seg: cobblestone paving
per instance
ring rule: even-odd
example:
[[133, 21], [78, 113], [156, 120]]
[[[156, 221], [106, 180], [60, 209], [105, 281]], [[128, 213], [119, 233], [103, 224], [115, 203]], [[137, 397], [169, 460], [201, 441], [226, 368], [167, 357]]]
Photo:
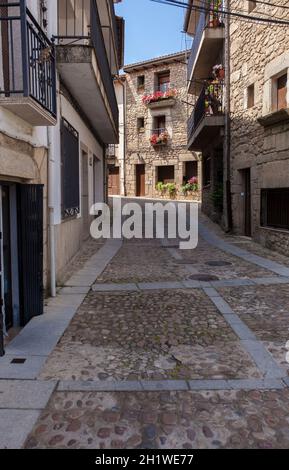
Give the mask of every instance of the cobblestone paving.
[[185, 267], [179, 265], [169, 256], [165, 249], [161, 247], [147, 246], [142, 245], [141, 247], [136, 244], [134, 245], [127, 245], [122, 247], [117, 255], [97, 281], [101, 283], [106, 282], [126, 283], [133, 282], [145, 282], [168, 281], [182, 280], [188, 278], [189, 274]]
[[[141, 291], [90, 292], [83, 303], [42, 370], [39, 378], [47, 380], [102, 381], [198, 379], [249, 379], [264, 378], [241, 342], [208, 296], [221, 295], [261, 342], [258, 351], [262, 357], [262, 343], [279, 364], [289, 371], [289, 365], [286, 361], [286, 343], [289, 339], [289, 284], [210, 289], [207, 296], [202, 289], [180, 289]], [[26, 448], [161, 448], [289, 448], [289, 387], [280, 390], [151, 392], [55, 392], [26, 443]], [[213, 275], [221, 279], [240, 279], [277, 276], [271, 272], [220, 250], [201, 239], [196, 250], [183, 252], [174, 246], [176, 257], [157, 240], [124, 240], [122, 248], [96, 281], [100, 283], [129, 283], [187, 280], [194, 273]], [[226, 241], [249, 251], [286, 265], [281, 255], [271, 253], [246, 239], [224, 235], [220, 229], [202, 216], [204, 225]], [[209, 266], [210, 261], [224, 261], [231, 264], [224, 266]]]
[[185, 290], [164, 290], [145, 293], [89, 293], [69, 327], [48, 361], [40, 377], [46, 379], [57, 378], [81, 380], [98, 379], [155, 379], [168, 378], [173, 379], [216, 378], [240, 378], [260, 376], [250, 358], [240, 345], [235, 335], [215, 307], [202, 291], [196, 290], [189, 292]]
[[49, 404], [26, 442], [26, 448], [62, 448], [121, 449], [125, 448], [148, 449], [233, 448], [289, 448], [289, 389], [278, 391], [232, 391], [214, 392], [210, 391], [194, 392], [156, 392], [122, 393], [58, 392], [54, 394]]
[[[199, 273], [217, 276], [220, 279], [247, 279], [259, 277], [272, 277], [272, 272], [254, 265], [241, 259], [213, 247], [200, 238], [198, 245], [194, 250], [178, 250], [178, 252], [182, 257], [185, 262], [192, 263], [194, 269]], [[206, 263], [219, 262], [230, 263], [225, 266], [213, 266]]]
[[260, 339], [264, 342], [265, 346], [279, 364], [286, 368], [289, 375], [289, 365], [285, 358], [288, 351], [286, 348], [286, 342], [289, 341], [289, 284], [275, 286], [241, 287], [237, 289], [224, 288], [218, 289], [221, 294], [235, 311], [256, 335]]

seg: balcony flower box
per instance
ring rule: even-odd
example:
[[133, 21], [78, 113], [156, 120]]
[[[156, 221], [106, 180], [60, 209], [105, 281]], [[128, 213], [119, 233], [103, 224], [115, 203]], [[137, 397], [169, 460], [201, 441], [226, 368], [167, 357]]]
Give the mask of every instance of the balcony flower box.
[[167, 131], [165, 131], [159, 134], [152, 134], [151, 139], [150, 137], [150, 142], [152, 146], [156, 146], [167, 145], [169, 136]]
[[153, 93], [148, 95], [144, 95], [142, 99], [143, 103], [143, 104], [148, 105], [155, 103], [161, 102], [165, 100], [173, 100], [176, 98], [177, 94], [177, 90], [172, 88], [165, 91], [157, 91]]

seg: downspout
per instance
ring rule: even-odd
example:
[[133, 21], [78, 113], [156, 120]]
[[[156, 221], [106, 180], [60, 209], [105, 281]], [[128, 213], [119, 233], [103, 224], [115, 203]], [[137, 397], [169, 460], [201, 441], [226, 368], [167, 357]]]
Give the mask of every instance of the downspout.
[[48, 199], [49, 221], [49, 242], [50, 276], [50, 293], [51, 297], [56, 297], [56, 270], [55, 247], [55, 233], [54, 216], [55, 212], [54, 193], [54, 161], [52, 151], [52, 128], [47, 126], [47, 135], [48, 157]]
[[121, 169], [121, 182], [122, 186], [121, 188], [121, 192], [123, 196], [126, 196], [126, 180], [125, 175], [126, 177], [125, 165], [126, 145], [126, 82], [119, 79], [119, 83], [120, 83], [123, 89], [123, 149], [123, 153]]
[[[224, 216], [224, 227], [226, 232], [230, 232], [232, 229], [232, 214], [231, 191], [231, 126], [230, 87], [230, 15], [225, 15], [225, 124], [224, 147], [224, 162], [223, 166], [224, 170], [224, 181], [225, 185], [224, 189], [224, 207], [225, 211]], [[229, 11], [230, 5], [230, 0], [224, 0], [224, 6], [226, 11]]]

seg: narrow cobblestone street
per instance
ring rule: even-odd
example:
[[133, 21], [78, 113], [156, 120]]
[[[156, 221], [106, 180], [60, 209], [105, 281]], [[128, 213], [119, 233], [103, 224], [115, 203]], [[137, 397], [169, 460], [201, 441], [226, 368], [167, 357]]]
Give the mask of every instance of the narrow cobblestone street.
[[[98, 276], [90, 289], [76, 272], [62, 290], [62, 298], [70, 299], [82, 291], [83, 300], [64, 333], [37, 376], [39, 382], [52, 382], [56, 385], [47, 405], [39, 417], [25, 444], [25, 448], [161, 448], [289, 448], [289, 365], [286, 361], [286, 343], [289, 339], [289, 277], [288, 260], [283, 256], [270, 253], [245, 238], [225, 236], [210, 222], [202, 216], [199, 244], [195, 250], [179, 250], [174, 240], [124, 240], [104, 270]], [[97, 247], [98, 257], [105, 247], [105, 243]], [[81, 260], [80, 268], [88, 270]]]

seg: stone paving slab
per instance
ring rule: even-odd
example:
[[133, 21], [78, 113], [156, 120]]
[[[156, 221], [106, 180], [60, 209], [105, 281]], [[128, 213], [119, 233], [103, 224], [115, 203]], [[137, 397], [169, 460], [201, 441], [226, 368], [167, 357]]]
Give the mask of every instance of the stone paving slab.
[[15, 410], [11, 409], [1, 410], [0, 408], [0, 449], [13, 449], [13, 450], [22, 448], [27, 438], [27, 436], [37, 421], [39, 417], [41, 412], [38, 410], [21, 410], [17, 409]]
[[[37, 378], [48, 356], [32, 356], [22, 355], [18, 356], [6, 354], [4, 357], [0, 358], [0, 379], [8, 379], [29, 380], [33, 380]], [[26, 363], [22, 364], [13, 364], [10, 362], [14, 359], [24, 359]]]
[[248, 448], [252, 449], [277, 448], [289, 449], [289, 388], [274, 390], [234, 390], [137, 392], [56, 392], [43, 412], [26, 442], [25, 448], [78, 449], [181, 449]]
[[95, 292], [105, 292], [126, 291], [138, 291], [138, 287], [137, 284], [129, 283], [118, 284], [114, 283], [110, 283], [106, 284], [102, 283], [97, 283], [92, 286], [92, 291]]
[[27, 409], [36, 410], [45, 408], [56, 385], [56, 382], [29, 380], [0, 380], [0, 409]]
[[61, 295], [70, 294], [72, 295], [77, 294], [86, 294], [89, 292], [90, 288], [91, 287], [73, 286], [75, 287], [64, 287], [60, 289], [58, 293]]

